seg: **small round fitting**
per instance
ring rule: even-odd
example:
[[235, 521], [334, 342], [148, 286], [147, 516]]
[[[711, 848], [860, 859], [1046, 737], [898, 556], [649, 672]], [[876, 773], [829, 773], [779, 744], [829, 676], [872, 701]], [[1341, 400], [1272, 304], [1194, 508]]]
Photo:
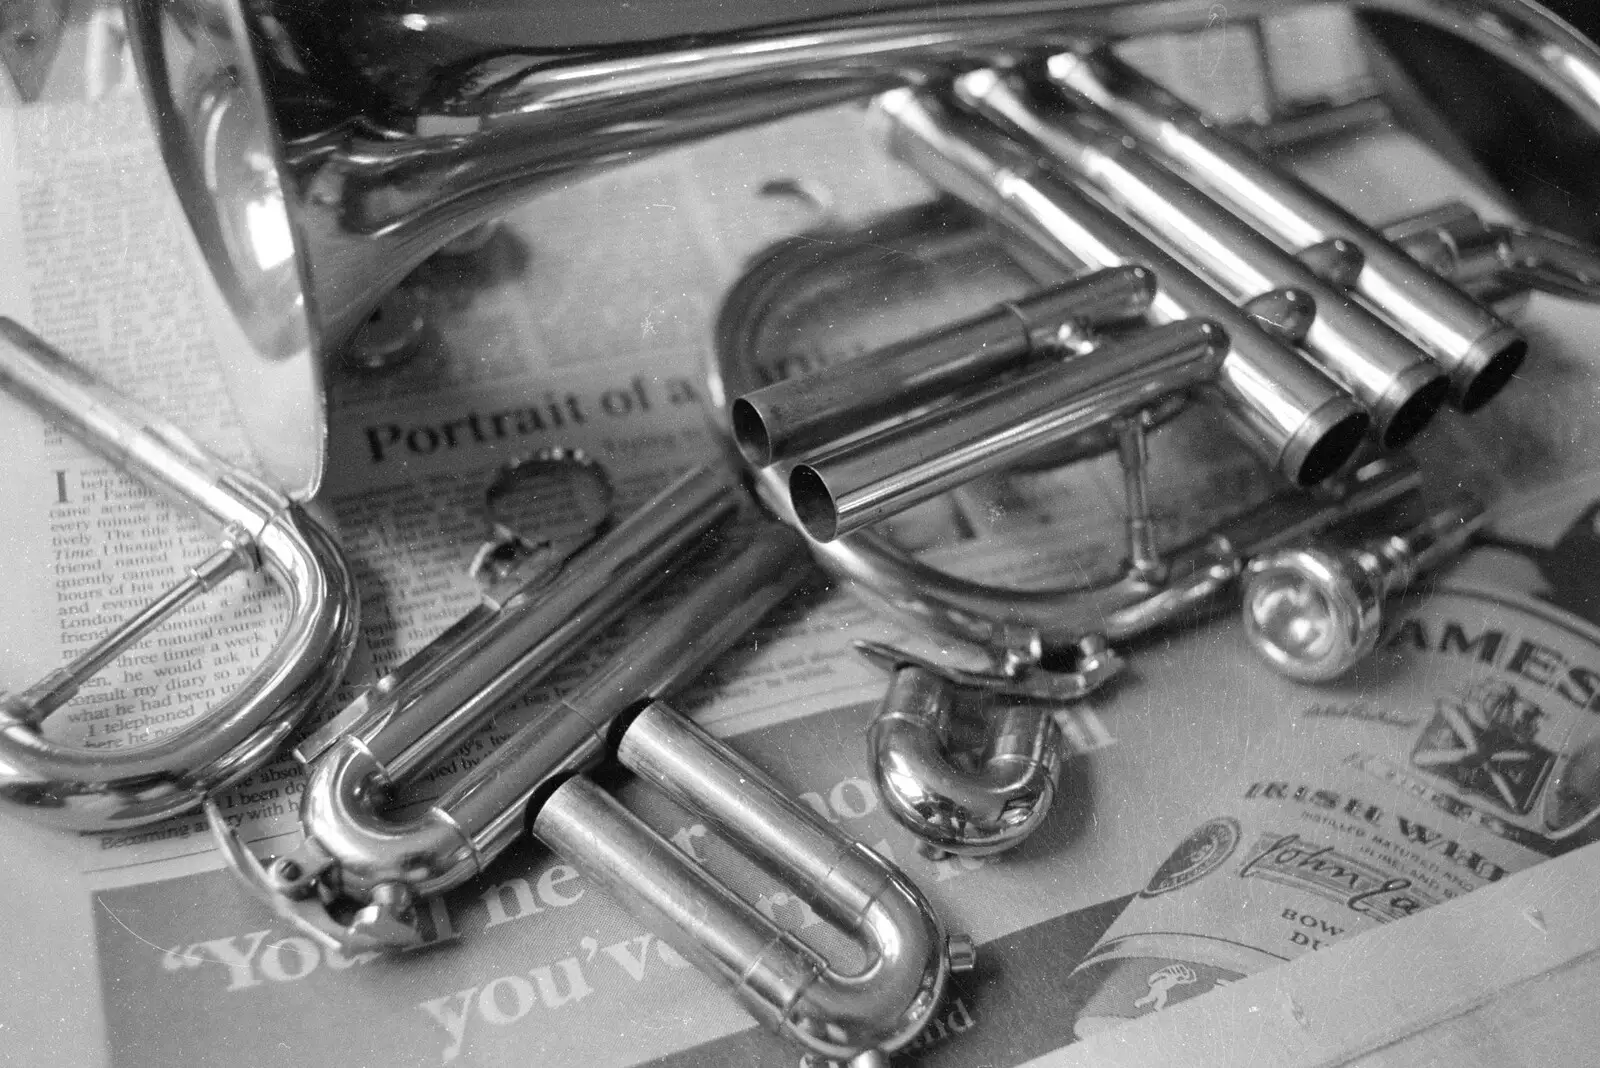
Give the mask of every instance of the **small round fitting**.
[[974, 970], [977, 964], [977, 947], [971, 936], [966, 934], [953, 934], [947, 937], [947, 953], [949, 964], [949, 969], [952, 974], [962, 974]]
[[1298, 548], [1269, 553], [1251, 561], [1247, 569], [1243, 595], [1243, 617], [1248, 640], [1277, 672], [1300, 681], [1326, 681], [1342, 675], [1374, 647], [1380, 630], [1381, 593], [1366, 573], [1349, 559], [1316, 548]]
[[350, 341], [345, 350], [345, 359], [349, 366], [363, 372], [387, 371], [408, 362], [420, 348], [428, 326], [422, 302], [409, 286], [401, 286], [387, 294]]

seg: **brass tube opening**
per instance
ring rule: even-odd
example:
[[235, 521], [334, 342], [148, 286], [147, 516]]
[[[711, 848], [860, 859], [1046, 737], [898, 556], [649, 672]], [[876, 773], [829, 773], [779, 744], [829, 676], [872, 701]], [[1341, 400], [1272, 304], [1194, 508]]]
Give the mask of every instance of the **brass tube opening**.
[[1043, 171], [1028, 153], [990, 122], [976, 116], [958, 114], [927, 93], [896, 89], [877, 98], [876, 107], [891, 153], [913, 165], [937, 185], [1003, 224], [1010, 232], [1068, 270], [1138, 262], [1153, 268], [1160, 288], [1152, 307], [1152, 319], [1164, 323], [1197, 316], [1219, 323], [1231, 341], [1214, 392], [1241, 430], [1241, 436], [1273, 467], [1297, 485], [1310, 486], [1332, 474], [1352, 455], [1370, 425], [1370, 418], [1349, 395], [1290, 348], [1268, 335], [1232, 302], [1168, 254], [1070, 184]]
[[856, 358], [844, 366], [782, 381], [735, 399], [730, 412], [735, 439], [746, 460], [758, 467], [803, 454], [966, 389], [985, 385], [1000, 375], [1053, 353], [1059, 356], [1087, 337], [1086, 328], [1104, 323], [1133, 321], [1147, 310], [1156, 285], [1147, 269], [1134, 265], [1096, 272], [1000, 305], [978, 315]]
[[1352, 285], [1356, 293], [1439, 363], [1451, 381], [1450, 402], [1465, 412], [1482, 406], [1512, 378], [1527, 349], [1517, 331], [1445, 278], [1419, 264], [1341, 206], [1277, 170], [1212, 128], [1197, 111], [1107, 51], [1086, 55], [1063, 54], [1050, 58], [1049, 78], [1115, 116], [1149, 150], [1262, 230], [1290, 253], [1339, 238], [1358, 245], [1366, 258]]
[[1227, 339], [1213, 323], [1187, 319], [1110, 343], [961, 402], [954, 403], [797, 463], [790, 473], [788, 494], [795, 514], [811, 537], [823, 542], [900, 512], [981, 474], [1001, 468], [1045, 448], [1149, 407], [1162, 397], [1211, 381], [1226, 351]]
[[1251, 310], [1264, 297], [1290, 293], [1304, 296], [1308, 315], [1291, 334], [1301, 352], [1370, 412], [1379, 441], [1388, 448], [1403, 445], [1426, 426], [1450, 391], [1447, 377], [1425, 352], [1243, 220], [1195, 186], [1157, 164], [1139, 148], [1130, 148], [1131, 134], [1114, 117], [1069, 90], [1047, 86], [1032, 87], [992, 71], [977, 71], [956, 80], [956, 93], [963, 103], [997, 122], [1049, 166], [1104, 203], [1124, 213], [1146, 237], [1190, 267], [1231, 300]]

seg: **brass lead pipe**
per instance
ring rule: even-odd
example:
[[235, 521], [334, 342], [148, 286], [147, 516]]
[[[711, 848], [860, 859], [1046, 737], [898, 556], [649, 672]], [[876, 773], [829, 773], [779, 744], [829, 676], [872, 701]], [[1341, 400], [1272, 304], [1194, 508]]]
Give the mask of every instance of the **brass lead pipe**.
[[923, 335], [894, 344], [822, 373], [785, 379], [735, 399], [730, 411], [736, 443], [747, 461], [759, 467], [812, 450], [961, 389], [979, 386], [1027, 361], [1086, 338], [1086, 326], [1134, 319], [1145, 313], [1155, 289], [1154, 279], [1144, 267], [1130, 266], [1095, 273], [1048, 288]]
[[1451, 379], [1451, 403], [1468, 412], [1487, 402], [1511, 379], [1526, 354], [1526, 343], [1516, 330], [1447, 280], [1420, 265], [1342, 207], [1282, 173], [1213, 129], [1197, 111], [1107, 52], [1090, 55], [1059, 54], [1048, 62], [1049, 77], [1114, 115], [1147, 146], [1292, 253], [1339, 238], [1357, 244], [1365, 259], [1353, 289], [1441, 365]]
[[1351, 393], [1372, 416], [1380, 443], [1399, 448], [1427, 426], [1450, 391], [1447, 378], [1422, 350], [1234, 214], [1129, 144], [1113, 118], [1084, 99], [1064, 100], [1065, 90], [1044, 87], [1045, 98], [1036, 97], [1016, 80], [985, 69], [956, 80], [956, 96], [998, 123], [1036, 152], [1049, 157], [1112, 206], [1125, 212], [1148, 236], [1250, 311], [1282, 290], [1302, 291], [1316, 307], [1300, 345], [1317, 366]]
[[1354, 453], [1371, 419], [1352, 398], [1298, 354], [1264, 332], [1243, 311], [1169, 255], [1069, 184], [1049, 174], [991, 123], [980, 118], [952, 113], [930, 94], [898, 89], [876, 99], [890, 150], [947, 191], [996, 219], [1047, 255], [1073, 270], [1081, 263], [1100, 268], [1140, 262], [1154, 269], [1160, 287], [1151, 314], [1159, 323], [1197, 316], [1218, 322], [1231, 341], [1215, 386], [1226, 410], [1243, 425], [1245, 438], [1271, 466], [1299, 486], [1312, 486], [1335, 471]]
[[1018, 378], [988, 392], [941, 408], [795, 464], [788, 485], [795, 514], [811, 537], [826, 542], [915, 505], [982, 474], [1010, 465], [1038, 451], [1151, 406], [1168, 393], [1194, 388], [1213, 379], [1226, 351], [1227, 337], [1210, 322], [1186, 320], [1135, 334]]

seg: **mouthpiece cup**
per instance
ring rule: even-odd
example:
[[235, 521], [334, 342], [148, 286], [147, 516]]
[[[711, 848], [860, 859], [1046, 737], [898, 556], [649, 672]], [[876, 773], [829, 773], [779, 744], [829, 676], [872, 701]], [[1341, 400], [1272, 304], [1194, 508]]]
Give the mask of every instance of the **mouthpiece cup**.
[[1374, 647], [1379, 633], [1381, 595], [1364, 573], [1336, 555], [1322, 550], [1301, 548], [1274, 552], [1253, 560], [1248, 567], [1243, 592], [1243, 617], [1248, 641], [1279, 674], [1302, 681], [1318, 682], [1334, 679], [1348, 671]]

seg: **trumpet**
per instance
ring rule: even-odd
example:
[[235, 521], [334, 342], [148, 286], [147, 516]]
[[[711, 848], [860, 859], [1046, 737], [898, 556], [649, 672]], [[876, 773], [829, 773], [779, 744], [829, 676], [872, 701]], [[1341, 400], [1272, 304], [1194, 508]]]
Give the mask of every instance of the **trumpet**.
[[[171, 424], [122, 398], [16, 322], [0, 317], [0, 389], [20, 399], [76, 438], [220, 531], [221, 546], [158, 599], [72, 661], [20, 693], [0, 694], [0, 797], [19, 815], [72, 829], [110, 829], [151, 823], [189, 810], [268, 760], [303, 718], [332, 693], [353, 651], [359, 606], [349, 568], [332, 536], [296, 502], [247, 471], [216, 457]], [[43, 722], [74, 697], [88, 680], [197, 596], [237, 574], [264, 572], [289, 596], [289, 620], [272, 649], [228, 697], [165, 737], [120, 752], [84, 751], [52, 742], [41, 734]]]
[[[279, 400], [270, 414], [239, 406], [261, 454], [289, 485], [311, 485], [321, 476], [327, 363], [416, 265], [461, 235], [571, 177], [730, 129], [906, 87], [937, 86], [972, 72], [1080, 56], [1133, 34], [1205, 28], [1215, 8], [1198, 0], [974, 0], [974, 3], [898, 6], [892, 15], [822, 1], [786, 7], [783, 17], [691, 4], [669, 35], [648, 19], [615, 10], [595, 24], [561, 21], [539, 6], [395, 11], [382, 3], [342, 8], [337, 17], [290, 4], [244, 5], [237, 0], [129, 0], [130, 34], [168, 171], [214, 275], [249, 340], [226, 372], [240, 396], [259, 396], [269, 379]], [[1513, 373], [1524, 343], [1492, 312], [1467, 307], [1447, 283], [1427, 282], [1404, 259], [1364, 247], [1348, 216], [1304, 215], [1278, 239], [1315, 269], [1351, 275], [1362, 299], [1384, 313], [1381, 326], [1279, 259], [1270, 272], [1257, 265], [1233, 281], [1250, 292], [1252, 312], [1189, 287], [1182, 274], [1166, 270], [1161, 318], [1195, 314], [1219, 322], [1232, 344], [1214, 388], [1252, 448], [1293, 482], [1312, 484], [1339, 470], [1374, 421], [1389, 445], [1420, 430], [1443, 393], [1471, 408]], [[1353, 8], [1392, 13], [1453, 32], [1524, 71], [1595, 126], [1600, 126], [1600, 53], [1565, 25], [1523, 0], [1360, 0]], [[1099, 60], [1058, 60], [1053, 85], [1093, 97], [1084, 69], [1102, 70]], [[1201, 139], [1147, 128], [1141, 136], [1200, 167]], [[1239, 199], [1276, 216], [1304, 200], [1271, 199], [1257, 176], [1236, 184]], [[1229, 19], [1272, 15], [1301, 4], [1264, 1], [1230, 5]], [[1317, 335], [1293, 352], [1299, 321]], [[1419, 364], [1394, 331], [1429, 353]], [[1305, 314], [1319, 293], [1323, 315]]]
[[[867, 651], [893, 673], [890, 708], [871, 734], [876, 779], [906, 823], [936, 850], [996, 851], [1014, 845], [1042, 820], [1063, 761], [1048, 705], [1087, 696], [1123, 670], [1122, 643], [1215, 608], [1244, 578], [1250, 632], [1272, 664], [1316, 678], [1339, 672], [1370, 643], [1383, 593], [1461, 545], [1482, 522], [1480, 503], [1456, 502], [1353, 554], [1280, 554], [1328, 530], [1367, 522], [1416, 497], [1417, 479], [1403, 453], [1442, 408], [1477, 411], [1516, 376], [1528, 344], [1505, 316], [1530, 287], [1592, 300], [1600, 290], [1600, 255], [1558, 233], [1491, 222], [1455, 205], [1377, 229], [1281, 174], [1110, 52], [1139, 34], [1205, 29], [1218, 11], [1203, 0], [975, 0], [864, 11], [828, 0], [788, 5], [782, 14], [689, 3], [669, 35], [630, 7], [595, 21], [540, 5], [346, 5], [337, 12], [267, 0], [128, 0], [129, 29], [169, 173], [212, 272], [250, 343], [226, 370], [236, 389], [253, 396], [269, 376], [283, 404], [268, 415], [240, 406], [267, 463], [296, 485], [314, 485], [324, 463], [327, 368], [429, 255], [548, 189], [658, 150], [825, 106], [864, 101], [888, 151], [991, 225], [1049, 289], [878, 354], [868, 369], [788, 387], [764, 381], [756, 368], [766, 329], [806, 271], [829, 268], [831, 249], [783, 246], [753, 264], [721, 307], [710, 380], [721, 431], [743, 452], [766, 506], [799, 531], [823, 568], [912, 626], [974, 653], [979, 669], [879, 647]], [[1080, 459], [1110, 452], [1123, 468], [1125, 559], [1109, 574], [1051, 589], [1014, 589], [952, 576], [911, 557], [871, 527], [982, 472]], [[1151, 496], [1149, 434], [1200, 406], [1216, 411], [1285, 491], [1186, 543], [1163, 545]], [[1600, 50], [1526, 0], [1353, 0], [1351, 10], [1398, 15], [1454, 34], [1528, 76], [1600, 132]], [[976, 750], [955, 752], [952, 736], [974, 694], [998, 709]], [[1229, 19], [1270, 18], [1312, 0], [1245, 0], [1228, 6]], [[351, 782], [380, 783], [390, 765], [348, 754]], [[1299, 119], [1314, 132], [1353, 112], [1333, 107]], [[428, 855], [413, 893], [456, 863]], [[357, 896], [404, 879], [350, 876]]]
[[[1473, 253], [1473, 234], [1493, 229], [1459, 206], [1395, 224], [1391, 241], [1243, 150], [1109, 53], [1064, 53], [1034, 63], [960, 73], [940, 89], [886, 91], [873, 101], [874, 116], [891, 151], [1034, 257], [1036, 276], [1086, 273], [1009, 306], [1013, 342], [996, 346], [982, 327], [1001, 312], [984, 313], [795, 382], [765, 383], [760, 370], [779, 362], [763, 346], [817, 272], [848, 269], [849, 250], [828, 258], [785, 242], [757, 259], [723, 305], [711, 371], [724, 431], [752, 467], [768, 506], [806, 532], [823, 567], [917, 630], [974, 647], [987, 667], [974, 671], [874, 642], [861, 649], [892, 678], [868, 741], [875, 782], [888, 810], [933, 853], [994, 854], [1022, 842], [1045, 818], [1063, 762], [1063, 740], [1042, 704], [1080, 699], [1117, 676], [1123, 663], [1113, 644], [1195, 615], [1241, 585], [1247, 636], [1271, 667], [1304, 681], [1336, 678], [1377, 642], [1383, 598], [1463, 547], [1485, 521], [1482, 502], [1459, 498], [1347, 554], [1306, 545], [1322, 531], [1365, 521], [1419, 496], [1418, 474], [1397, 448], [1420, 434], [1442, 403], [1473, 412], [1509, 382], [1527, 346], [1493, 309], [1454, 284], [1509, 302], [1546, 277], [1553, 292], [1596, 300], [1597, 252], [1555, 235], [1488, 238], [1493, 254]], [[1055, 464], [1111, 450], [1125, 473], [1125, 555], [1116, 575], [1059, 588], [1019, 590], [961, 580], [921, 564], [866, 527], [973, 478], [1047, 452]], [[1253, 382], [1267, 348], [1296, 352], [1359, 400], [1373, 430], [1358, 457], [1267, 450], [1262, 457], [1291, 482], [1326, 482], [1316, 493], [1280, 492], [1183, 546], [1159, 545], [1149, 487], [1147, 434], [1191, 398], [1209, 399], [1238, 417], [1236, 375]], [[915, 248], [899, 221], [859, 236], [864, 246]], [[1114, 307], [1094, 298], [1115, 281], [1128, 287], [1129, 304]], [[1130, 309], [1161, 325], [1131, 333], [1124, 324]], [[1550, 249], [1532, 269], [1508, 248]], [[990, 373], [982, 382], [967, 375], [978, 351]], [[1050, 308], [1042, 328], [1021, 306]], [[1248, 441], [1287, 441], [1254, 427]]]

